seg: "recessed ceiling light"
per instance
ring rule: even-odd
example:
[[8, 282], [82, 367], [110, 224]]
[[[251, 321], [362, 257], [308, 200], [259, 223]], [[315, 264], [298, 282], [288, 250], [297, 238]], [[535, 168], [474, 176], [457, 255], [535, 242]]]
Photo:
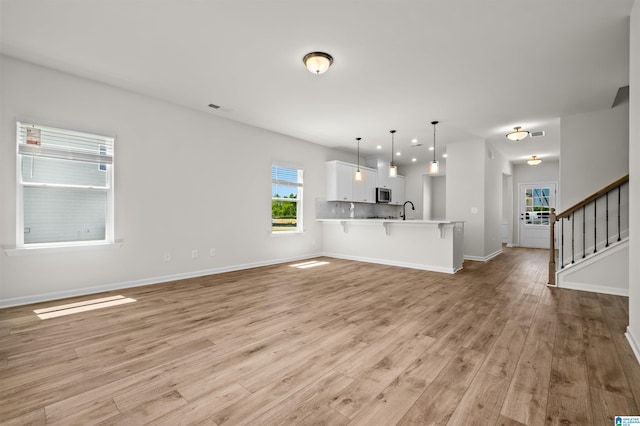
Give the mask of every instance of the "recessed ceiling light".
[[434, 149], [433, 145], [432, 147], [431, 145], [429, 148], [430, 151], [433, 151]]
[[411, 140], [411, 143], [417, 143], [418, 141], [419, 140], [415, 138]]
[[377, 148], [379, 150], [383, 149], [382, 148], [382, 146], [381, 145], [377, 145], [376, 149]]
[[416, 158], [412, 158], [411, 160], [412, 162], [416, 162], [418, 160]]
[[442, 156], [443, 158], [447, 158], [447, 154], [445, 152]]
[[397, 156], [401, 156], [401, 152], [396, 152], [395, 156], [396, 155]]

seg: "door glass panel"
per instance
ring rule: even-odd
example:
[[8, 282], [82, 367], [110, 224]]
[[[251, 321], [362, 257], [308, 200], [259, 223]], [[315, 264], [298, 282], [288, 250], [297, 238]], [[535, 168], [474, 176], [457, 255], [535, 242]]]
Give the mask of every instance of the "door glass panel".
[[541, 187], [539, 188], [528, 188], [525, 192], [525, 222], [527, 225], [540, 226], [549, 226], [549, 218], [551, 206], [550, 205], [550, 196], [551, 192], [549, 187]]

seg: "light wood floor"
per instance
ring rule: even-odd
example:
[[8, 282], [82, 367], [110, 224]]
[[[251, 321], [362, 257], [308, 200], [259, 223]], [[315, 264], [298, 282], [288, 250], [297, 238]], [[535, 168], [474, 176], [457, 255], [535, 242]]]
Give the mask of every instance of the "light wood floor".
[[628, 299], [577, 291], [549, 289], [545, 286], [547, 251], [506, 248], [505, 253], [488, 262], [465, 262], [463, 271], [450, 275], [333, 259], [327, 265], [299, 270], [284, 264], [109, 293], [138, 299], [136, 303], [46, 320], [38, 320], [32, 310], [61, 302], [0, 310], [0, 423], [5, 424], [167, 424], [235, 425], [240, 424], [415, 425], [438, 424], [537, 425], [548, 424], [613, 425], [613, 415], [640, 415], [640, 369], [623, 334], [628, 320]]

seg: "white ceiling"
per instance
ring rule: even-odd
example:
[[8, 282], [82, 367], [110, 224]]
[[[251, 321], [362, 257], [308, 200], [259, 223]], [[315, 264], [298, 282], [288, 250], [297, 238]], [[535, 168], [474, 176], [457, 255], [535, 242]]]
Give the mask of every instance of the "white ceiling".
[[[433, 143], [432, 120], [440, 120], [437, 130], [438, 157], [442, 154], [445, 144], [484, 138], [513, 162], [534, 154], [546, 159], [559, 157], [560, 116], [610, 108], [619, 87], [628, 85], [629, 19], [632, 0], [174, 0], [1, 0], [1, 53], [167, 100], [187, 107], [331, 147], [355, 151], [355, 137], [362, 137], [362, 155], [375, 154], [375, 145], [383, 145], [383, 154], [390, 155], [390, 129], [396, 129], [396, 147], [402, 154], [397, 163], [407, 163], [412, 156], [426, 162], [432, 155], [426, 148]], [[327, 73], [319, 76], [306, 72], [301, 59], [306, 53], [319, 50], [330, 53], [336, 61]], [[503, 135], [516, 125], [532, 130], [545, 130], [547, 136], [509, 144]], [[425, 145], [410, 149], [413, 137]], [[207, 107], [210, 102], [223, 106], [218, 111]]]

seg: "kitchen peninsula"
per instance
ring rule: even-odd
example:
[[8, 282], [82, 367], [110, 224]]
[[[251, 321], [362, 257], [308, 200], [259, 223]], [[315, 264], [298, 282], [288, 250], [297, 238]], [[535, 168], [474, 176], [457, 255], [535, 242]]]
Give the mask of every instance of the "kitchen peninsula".
[[464, 221], [379, 219], [316, 219], [323, 223], [323, 236], [324, 254], [331, 257], [398, 266], [453, 274], [462, 268], [464, 243]]

